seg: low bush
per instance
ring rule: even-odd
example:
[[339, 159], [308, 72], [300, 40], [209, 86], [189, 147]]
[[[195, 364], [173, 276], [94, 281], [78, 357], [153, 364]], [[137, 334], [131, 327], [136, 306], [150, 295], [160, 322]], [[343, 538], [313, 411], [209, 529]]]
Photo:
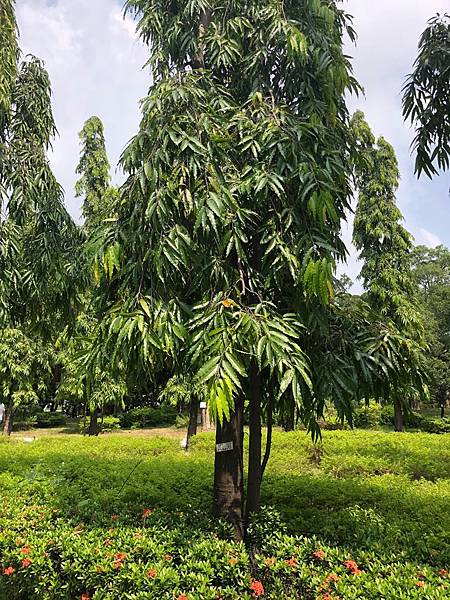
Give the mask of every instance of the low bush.
[[105, 416], [102, 421], [100, 426], [102, 431], [106, 432], [107, 431], [112, 431], [120, 429], [121, 425], [121, 419], [117, 417], [111, 416]]
[[174, 425], [178, 414], [174, 407], [164, 405], [158, 408], [148, 407], [144, 407], [132, 409], [122, 414], [120, 421], [121, 427], [126, 429], [135, 428], [147, 428]]

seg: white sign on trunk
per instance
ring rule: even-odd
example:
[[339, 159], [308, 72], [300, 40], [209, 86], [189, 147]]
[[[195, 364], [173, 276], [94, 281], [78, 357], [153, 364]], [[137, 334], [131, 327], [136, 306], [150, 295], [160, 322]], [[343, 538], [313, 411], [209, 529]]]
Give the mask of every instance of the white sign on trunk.
[[217, 453], [226, 451], [233, 450], [233, 442], [231, 441], [229, 442], [228, 442], [216, 444], [216, 451]]

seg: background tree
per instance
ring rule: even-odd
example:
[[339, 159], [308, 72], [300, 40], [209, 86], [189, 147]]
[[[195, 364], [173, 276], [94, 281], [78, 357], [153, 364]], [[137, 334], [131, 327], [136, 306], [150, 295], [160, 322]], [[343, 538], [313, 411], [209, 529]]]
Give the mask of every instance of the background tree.
[[[356, 173], [358, 192], [358, 201], [355, 215], [353, 240], [363, 264], [360, 275], [370, 304], [383, 320], [392, 321], [399, 331], [413, 340], [421, 340], [423, 336], [423, 326], [420, 314], [414, 304], [415, 287], [411, 272], [412, 237], [401, 224], [402, 216], [395, 202], [395, 195], [398, 185], [399, 174], [397, 162], [393, 148], [384, 138], [379, 138], [376, 143], [362, 112], [357, 112], [352, 119], [352, 126], [361, 151], [362, 162], [357, 166]], [[396, 430], [402, 431], [404, 414], [407, 389], [397, 389], [391, 386], [391, 397], [394, 404]]]
[[415, 170], [419, 178], [423, 171], [430, 177], [438, 173], [438, 169], [447, 170], [450, 164], [450, 14], [439, 15], [439, 14], [430, 20], [419, 41], [419, 53], [414, 65], [414, 70], [407, 80], [403, 89], [403, 113], [405, 120], [410, 120], [415, 127], [416, 133], [412, 146], [416, 154]]
[[445, 409], [450, 399], [450, 251], [442, 245], [433, 249], [423, 246], [419, 246], [414, 249], [412, 256], [412, 265], [414, 278], [419, 288], [420, 307], [425, 325], [425, 333], [430, 351], [427, 355], [427, 369], [429, 381], [431, 400], [441, 406], [441, 416], [445, 415]]
[[[2, 294], [0, 305], [1, 326], [26, 342], [21, 347], [42, 347], [72, 312], [75, 299], [74, 289], [77, 267], [76, 261], [78, 236], [76, 228], [64, 207], [62, 190], [51, 172], [47, 156], [47, 152], [56, 129], [52, 114], [50, 81], [41, 61], [31, 55], [14, 69], [13, 58], [17, 60], [18, 52], [14, 36], [16, 33], [12, 3], [3, 2], [1, 6], [2, 14], [2, 44], [6, 35], [11, 45], [9, 60], [0, 67], [8, 72], [8, 85], [2, 84], [3, 105], [8, 107], [3, 129], [0, 168], [0, 237], [0, 287]], [[23, 389], [24, 382], [19, 380], [9, 389]], [[14, 372], [19, 377], [22, 371], [19, 364]], [[7, 48], [1, 48], [6, 60]], [[24, 380], [29, 380], [29, 373], [24, 373]], [[8, 426], [12, 428], [12, 411]], [[7, 81], [2, 70], [2, 82]], [[47, 378], [44, 371], [41, 378]]]
[[0, 399], [5, 404], [4, 434], [9, 436], [12, 431], [14, 414], [19, 407], [23, 409], [35, 405], [39, 400], [41, 394], [46, 392], [51, 373], [52, 355], [50, 346], [43, 345], [38, 338], [29, 338], [21, 329], [5, 328], [0, 330]]

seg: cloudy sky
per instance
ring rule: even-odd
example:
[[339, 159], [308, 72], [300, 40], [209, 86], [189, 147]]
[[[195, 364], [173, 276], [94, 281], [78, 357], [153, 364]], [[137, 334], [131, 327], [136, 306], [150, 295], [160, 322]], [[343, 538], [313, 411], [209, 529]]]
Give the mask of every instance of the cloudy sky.
[[[67, 206], [76, 219], [80, 220], [80, 201], [74, 197], [75, 168], [79, 157], [78, 133], [87, 117], [96, 114], [104, 121], [110, 161], [114, 168], [126, 143], [137, 130], [139, 119], [139, 99], [146, 95], [149, 84], [149, 72], [142, 69], [149, 52], [135, 37], [133, 22], [123, 17], [120, 3], [115, 0], [16, 0], [22, 52], [35, 54], [45, 61], [53, 86], [55, 116], [59, 132], [51, 159], [55, 174], [65, 189]], [[414, 235], [417, 243], [433, 246], [442, 243], [450, 246], [448, 175], [442, 175], [431, 182], [427, 179], [416, 181], [409, 148], [413, 132], [402, 122], [400, 89], [417, 53], [417, 41], [428, 19], [437, 12], [448, 10], [448, 0], [343, 0], [343, 6], [353, 16], [358, 38], [357, 46], [348, 45], [347, 53], [353, 57], [356, 76], [365, 89], [365, 97], [348, 101], [352, 110], [362, 108], [376, 135], [384, 135], [394, 146], [398, 156], [402, 178], [398, 194], [398, 203], [405, 217], [406, 226]], [[355, 255], [352, 250], [350, 259], [344, 270], [354, 279], [359, 271]], [[343, 233], [350, 249], [351, 220]], [[115, 171], [113, 177], [118, 184], [121, 180], [121, 174]]]

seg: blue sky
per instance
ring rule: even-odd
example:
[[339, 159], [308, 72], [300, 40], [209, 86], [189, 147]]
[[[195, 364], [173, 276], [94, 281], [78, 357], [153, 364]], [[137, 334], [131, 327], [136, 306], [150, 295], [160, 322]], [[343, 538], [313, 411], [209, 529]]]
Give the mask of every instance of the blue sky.
[[[67, 206], [76, 219], [80, 219], [80, 201], [74, 197], [75, 169], [79, 156], [78, 133], [87, 117], [96, 114], [101, 117], [105, 125], [109, 157], [114, 168], [127, 141], [137, 130], [139, 119], [139, 99], [146, 95], [150, 80], [148, 71], [141, 69], [148, 56], [148, 50], [137, 40], [132, 20], [123, 18], [120, 4], [113, 0], [19, 0], [16, 5], [23, 53], [34, 53], [44, 60], [49, 71], [53, 86], [55, 116], [59, 132], [51, 158], [54, 171], [65, 190]], [[394, 145], [399, 161], [402, 179], [397, 198], [399, 206], [405, 217], [405, 224], [419, 243], [433, 246], [441, 243], [450, 246], [449, 190], [450, 182], [448, 173], [432, 180], [416, 180], [409, 146], [414, 133], [403, 122], [401, 114], [401, 87], [416, 55], [418, 38], [428, 19], [437, 12], [448, 10], [448, 0], [343, 0], [342, 5], [355, 18], [354, 25], [358, 35], [357, 47], [348, 44], [347, 53], [353, 57], [356, 76], [365, 89], [365, 98], [349, 99], [350, 110], [362, 109], [375, 134], [384, 136]], [[354, 250], [351, 246], [351, 217], [343, 232], [350, 251], [349, 263], [340, 269], [355, 279], [359, 269]], [[113, 172], [114, 182], [121, 183], [121, 173]]]

